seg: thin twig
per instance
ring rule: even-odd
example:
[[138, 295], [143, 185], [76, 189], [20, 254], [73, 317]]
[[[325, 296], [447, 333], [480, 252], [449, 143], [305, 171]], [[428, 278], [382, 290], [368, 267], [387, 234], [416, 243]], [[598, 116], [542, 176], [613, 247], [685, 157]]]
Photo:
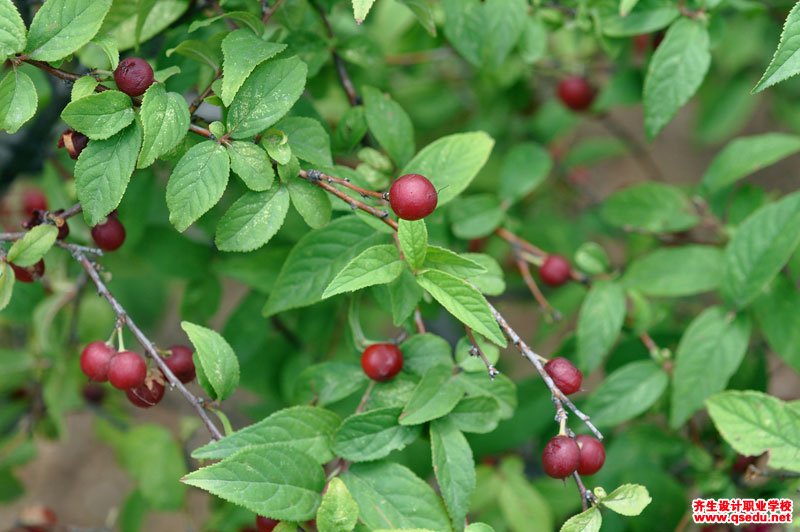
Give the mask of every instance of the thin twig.
[[528, 359], [534, 366], [550, 390], [554, 397], [560, 401], [580, 419], [584, 422], [587, 426], [599, 439], [603, 439], [603, 435], [590, 420], [589, 416], [584, 413], [576, 407], [574, 403], [557, 387], [550, 376], [545, 370], [542, 362], [542, 358], [529, 347], [510, 326], [505, 319], [491, 303], [488, 303], [490, 310], [501, 329], [508, 338], [524, 357]]
[[353, 198], [334, 187], [327, 182], [329, 176], [317, 170], [301, 170], [299, 174], [300, 177], [307, 180], [339, 198], [349, 204], [354, 210], [359, 209], [379, 219], [396, 231], [398, 228], [397, 222], [391, 219], [388, 211], [381, 210]]
[[414, 317], [416, 329], [419, 334], [424, 334], [427, 332], [426, 327], [424, 323], [420, 309], [417, 307], [414, 311]]
[[363, 188], [354, 184], [347, 179], [339, 178], [334, 176], [326, 175], [326, 180], [330, 183], [335, 183], [341, 185], [354, 191], [361, 195], [363, 197], [372, 197], [386, 202], [387, 195], [388, 194]]
[[655, 162], [652, 158], [649, 151], [636, 137], [631, 134], [613, 118], [609, 114], [598, 115], [598, 121], [614, 136], [628, 146], [634, 159], [647, 176], [648, 175], [652, 180], [659, 181], [665, 181], [664, 176]]
[[120, 323], [124, 323], [147, 353], [154, 361], [171, 385], [176, 388], [191, 404], [211, 434], [214, 441], [223, 438], [222, 434], [208, 415], [203, 406], [203, 401], [191, 393], [172, 372], [160, 356], [154, 344], [150, 341], [111, 293], [102, 279], [94, 265], [81, 250], [74, 247], [69, 247], [72, 256], [78, 262], [95, 285], [99, 294], [108, 301], [117, 316]]
[[530, 264], [526, 261], [515, 252], [515, 261], [522, 277], [528, 288], [539, 305], [543, 312], [547, 313], [554, 321], [560, 321], [562, 317], [561, 313], [550, 304], [539, 288], [530, 271]]
[[493, 380], [500, 373], [490, 361], [483, 352], [475, 338], [472, 330], [469, 326], [464, 326], [471, 345], [469, 352], [471, 356], [477, 356], [482, 360], [487, 369], [489, 377]]
[[206, 98], [211, 94], [212, 90], [213, 83], [222, 76], [222, 69], [217, 70], [213, 79], [203, 91], [190, 103], [189, 108], [189, 113], [192, 117]]
[[14, 241], [18, 240], [22, 238], [26, 235], [26, 232], [14, 232], [0, 233], [0, 241]]
[[270, 7], [268, 4], [268, 0], [262, 0], [262, 22], [266, 25], [277, 10], [280, 6], [283, 0], [276, 0], [274, 4]]
[[547, 257], [547, 253], [541, 249], [504, 228], [500, 227], [495, 230], [495, 234], [507, 241], [514, 247], [520, 248], [537, 257], [540, 257], [542, 260]]
[[596, 500], [595, 496], [591, 491], [586, 488], [579, 474], [575, 471], [572, 476], [575, 481], [580, 493], [581, 497], [582, 510], [585, 511], [587, 510], [589, 504], [593, 504]]

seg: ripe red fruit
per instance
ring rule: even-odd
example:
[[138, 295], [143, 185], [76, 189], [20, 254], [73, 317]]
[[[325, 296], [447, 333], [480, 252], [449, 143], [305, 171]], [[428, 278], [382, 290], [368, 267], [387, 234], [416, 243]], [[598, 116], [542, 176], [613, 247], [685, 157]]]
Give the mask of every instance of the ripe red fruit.
[[160, 371], [157, 370], [146, 377], [145, 382], [140, 385], [127, 390], [126, 394], [130, 402], [134, 405], [141, 408], [149, 408], [159, 403], [162, 399], [165, 393], [164, 378]]
[[31, 283], [43, 276], [45, 271], [45, 265], [43, 259], [29, 267], [21, 267], [12, 263], [8, 263], [14, 272], [16, 280], [26, 283]]
[[147, 373], [147, 368], [143, 359], [136, 353], [129, 351], [122, 351], [112, 358], [108, 370], [108, 380], [114, 387], [123, 390], [127, 390], [142, 385], [145, 381]]
[[89, 139], [84, 135], [71, 129], [67, 129], [62, 134], [58, 141], [57, 148], [66, 148], [69, 155], [73, 160], [77, 160], [80, 154], [87, 145], [88, 145]]
[[570, 437], [563, 435], [559, 435], [552, 438], [546, 445], [543, 451], [542, 458], [543, 467], [546, 474], [551, 477], [561, 479], [568, 477], [577, 470], [580, 458], [580, 450], [577, 443]]
[[569, 360], [561, 357], [557, 357], [552, 359], [545, 364], [545, 370], [552, 379], [558, 388], [566, 395], [572, 394], [580, 390], [583, 376], [581, 371], [574, 366]]
[[256, 521], [256, 525], [259, 532], [272, 532], [274, 528], [276, 528], [279, 523], [279, 521], [262, 516], [257, 516]]
[[191, 382], [196, 377], [196, 371], [192, 356], [193, 352], [191, 348], [181, 345], [175, 345], [170, 348], [171, 356], [165, 359], [165, 363], [177, 378], [183, 383]]
[[144, 93], [154, 82], [154, 76], [153, 71], [149, 64], [143, 59], [136, 57], [130, 57], [121, 61], [114, 72], [114, 79], [119, 89], [130, 96], [138, 96]]
[[87, 345], [83, 350], [80, 357], [80, 367], [84, 374], [91, 379], [98, 382], [105, 382], [108, 378], [109, 368], [111, 360], [117, 354], [115, 349], [106, 343], [101, 341], [96, 341]]
[[575, 439], [580, 451], [580, 458], [577, 470], [580, 475], [592, 475], [598, 472], [603, 466], [605, 459], [605, 451], [603, 443], [599, 440], [589, 435], [578, 435]]
[[113, 251], [119, 248], [125, 242], [126, 232], [124, 226], [119, 221], [116, 216], [109, 215], [104, 223], [98, 224], [91, 229], [91, 235], [98, 247], [106, 251]]
[[431, 214], [436, 208], [438, 201], [438, 194], [432, 183], [424, 176], [417, 174], [407, 174], [398, 178], [392, 185], [389, 192], [389, 201], [392, 209], [399, 218], [406, 220], [419, 220]]
[[594, 101], [595, 96], [595, 92], [593, 88], [585, 78], [578, 76], [571, 76], [560, 81], [557, 88], [557, 93], [559, 98], [565, 106], [575, 111], [582, 111], [588, 109]]
[[561, 286], [569, 280], [571, 275], [571, 266], [568, 260], [561, 256], [557, 255], [548, 255], [542, 264], [539, 269], [539, 275], [542, 281], [546, 284], [554, 287]]
[[46, 211], [48, 208], [47, 200], [43, 192], [37, 189], [29, 189], [24, 191], [22, 199], [23, 211], [26, 215], [33, 215], [37, 211]]
[[366, 375], [372, 379], [378, 381], [387, 381], [392, 379], [399, 373], [403, 366], [403, 356], [401, 351], [396, 345], [388, 343], [372, 344], [365, 349], [362, 355], [361, 362], [362, 368]]

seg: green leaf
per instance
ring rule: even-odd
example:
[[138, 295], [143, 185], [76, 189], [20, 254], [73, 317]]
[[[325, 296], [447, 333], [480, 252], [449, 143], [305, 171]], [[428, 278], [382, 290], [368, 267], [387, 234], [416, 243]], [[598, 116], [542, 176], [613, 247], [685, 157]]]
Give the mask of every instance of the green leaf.
[[738, 308], [744, 307], [760, 294], [788, 261], [800, 242], [800, 193], [794, 193], [776, 202], [760, 208], [746, 219], [738, 228], [725, 250], [725, 262], [722, 283], [722, 290]]
[[281, 131], [288, 137], [288, 143], [294, 156], [315, 165], [324, 166], [333, 166], [329, 136], [322, 125], [316, 120], [304, 117], [289, 117], [283, 119], [274, 126]]
[[738, 452], [746, 456], [757, 456], [768, 451], [769, 466], [775, 469], [784, 469], [800, 473], [800, 409], [797, 402], [787, 403], [764, 393], [753, 391], [726, 391], [709, 398], [706, 402], [708, 412], [715, 426], [725, 440]]
[[358, 24], [364, 23], [363, 22], [375, 1], [376, 0], [352, 0], [353, 9], [355, 20]]
[[522, 34], [527, 16], [526, 3], [520, 0], [490, 0], [484, 3], [474, 0], [447, 0], [442, 3], [445, 15], [445, 34], [447, 38], [465, 59], [477, 67], [484, 66], [492, 68], [500, 67]]
[[227, 147], [230, 159], [231, 170], [239, 176], [248, 188], [254, 191], [261, 192], [268, 190], [272, 187], [275, 175], [270, 159], [265, 150], [254, 143], [242, 141], [233, 141]]
[[636, 484], [625, 484], [620, 486], [604, 497], [600, 501], [601, 505], [619, 514], [627, 516], [637, 516], [652, 502], [651, 498], [646, 487]]
[[441, 337], [430, 333], [425, 333], [412, 336], [401, 344], [401, 349], [404, 356], [404, 362], [403, 369], [420, 376], [424, 375], [430, 368], [441, 365], [453, 369], [452, 350], [449, 343]]
[[399, 2], [410, 9], [420, 23], [430, 35], [435, 37], [437, 33], [436, 28], [436, 23], [434, 11], [431, 0], [399, 0]]
[[90, 95], [94, 93], [96, 88], [100, 83], [93, 77], [88, 75], [80, 78], [73, 84], [71, 95], [71, 100], [76, 100]]
[[377, 460], [385, 457], [395, 450], [402, 449], [417, 439], [420, 434], [420, 426], [404, 426], [398, 424], [398, 417], [401, 413], [402, 408], [388, 407], [369, 411], [365, 413], [355, 414], [345, 419], [335, 434], [333, 449], [336, 455], [354, 462], [359, 462]]
[[438, 205], [442, 206], [460, 194], [467, 187], [487, 161], [495, 141], [484, 132], [471, 132], [451, 135], [438, 139], [421, 150], [403, 169], [402, 174], [416, 173], [426, 176], [434, 185], [439, 192]]
[[188, 150], [174, 168], [166, 187], [166, 199], [170, 214], [170, 222], [181, 232], [185, 231], [189, 226], [215, 205], [221, 198], [227, 185], [229, 174], [229, 157], [224, 147], [212, 141], [203, 141]]
[[395, 245], [378, 245], [368, 248], [348, 263], [329, 284], [321, 296], [324, 299], [345, 292], [350, 292], [375, 285], [388, 283], [398, 277], [404, 268], [404, 264]]
[[718, 392], [724, 390], [731, 376], [735, 373], [742, 361], [746, 352], [750, 335], [750, 324], [746, 316], [737, 317], [729, 314], [719, 307], [710, 307], [694, 319], [684, 333], [676, 351], [673, 379], [670, 419], [671, 427], [678, 428], [696, 411], [702, 407], [705, 399]]
[[0, 129], [12, 133], [17, 132], [21, 126], [33, 117], [36, 111], [38, 103], [38, 95], [34, 83], [27, 74], [18, 69], [12, 69], [0, 82]]
[[276, 234], [283, 224], [289, 208], [289, 194], [286, 187], [278, 185], [265, 192], [247, 192], [234, 202], [219, 221], [215, 237], [215, 242], [220, 251], [234, 251], [241, 252], [252, 251], [263, 246]]
[[543, 57], [547, 51], [548, 37], [547, 29], [539, 17], [534, 16], [532, 17], [526, 17], [525, 22], [518, 46], [520, 55], [524, 62], [529, 65], [533, 65]]
[[134, 427], [124, 432], [118, 432], [107, 425], [99, 427], [101, 437], [109, 442], [115, 448], [119, 462], [138, 485], [138, 490], [149, 507], [154, 509], [163, 511], [180, 509], [184, 502], [186, 490], [177, 480], [187, 472], [182, 450], [168, 430], [156, 425], [143, 425]]
[[461, 255], [459, 255], [445, 248], [434, 246], [428, 246], [424, 263], [425, 268], [437, 270], [462, 278], [469, 280], [473, 276], [487, 273], [487, 269], [478, 263]]
[[362, 91], [366, 120], [370, 130], [378, 142], [398, 166], [404, 165], [413, 157], [415, 150], [415, 145], [413, 125], [408, 115], [399, 104], [388, 95], [377, 89], [367, 86]]
[[554, 527], [552, 513], [547, 503], [540, 493], [530, 484], [523, 472], [523, 462], [517, 457], [502, 460], [499, 470], [502, 480], [497, 496], [505, 522], [514, 530], [524, 530], [528, 532], [539, 532], [552, 531]]
[[298, 375], [294, 385], [293, 401], [297, 403], [305, 403], [313, 401], [315, 404], [324, 406], [341, 400], [350, 396], [365, 387], [367, 379], [359, 363], [333, 362], [324, 362], [307, 367]]
[[668, 122], [674, 117], [677, 112], [695, 93], [701, 84], [710, 65], [709, 36], [704, 21], [681, 18], [670, 27], [663, 41], [656, 50], [649, 64], [645, 79], [643, 95], [645, 114], [645, 128], [649, 138], [653, 139]]
[[400, 425], [418, 425], [447, 415], [455, 406], [464, 394], [464, 390], [460, 383], [458, 374], [454, 374], [452, 367], [438, 365], [431, 368], [424, 374], [399, 418]]
[[625, 294], [620, 285], [612, 282], [597, 282], [592, 286], [583, 303], [579, 313], [576, 333], [577, 339], [577, 357], [579, 365], [582, 369], [590, 371], [596, 368], [602, 361], [616, 341], [622, 328], [626, 312]]
[[502, 295], [505, 291], [505, 283], [502, 269], [497, 261], [492, 257], [488, 255], [479, 253], [466, 253], [461, 256], [483, 267], [486, 271], [468, 279], [480, 292], [486, 295], [497, 296]]
[[628, 15], [631, 11], [637, 4], [639, 0], [620, 0], [620, 4], [619, 9], [620, 16], [624, 17]]
[[610, 259], [604, 248], [595, 242], [585, 242], [579, 247], [574, 256], [575, 263], [577, 267], [590, 275], [597, 275], [609, 271], [610, 267]]
[[[463, 336], [458, 341], [456, 345], [454, 355], [456, 363], [465, 371], [470, 373], [479, 372], [486, 373], [487, 369], [482, 359], [471, 354], [473, 343], [467, 336]], [[487, 360], [492, 364], [496, 364], [499, 359], [499, 348], [479, 335], [473, 335], [478, 346]]]
[[604, 202], [600, 213], [603, 220], [615, 227], [653, 233], [673, 232], [686, 230], [697, 224], [699, 220], [689, 198], [677, 187], [661, 183], [648, 182], [627, 187], [615, 193]]
[[417, 283], [412, 273], [407, 269], [403, 269], [399, 277], [387, 285], [392, 312], [392, 316], [394, 325], [398, 326], [411, 316], [422, 297], [423, 292]]
[[452, 231], [457, 237], [465, 240], [484, 237], [492, 233], [504, 220], [505, 213], [501, 206], [500, 200], [493, 194], [480, 194], [469, 196], [461, 196], [453, 200], [449, 207], [448, 212], [452, 225]]
[[501, 173], [499, 194], [501, 199], [512, 203], [518, 201], [528, 195], [545, 181], [553, 166], [552, 158], [547, 150], [539, 144], [530, 142], [515, 145], [506, 155], [504, 159]]
[[260, 421], [235, 432], [218, 441], [214, 441], [199, 448], [192, 452], [192, 457], [199, 460], [214, 459], [223, 459], [245, 448], [259, 447], [264, 448], [279, 446], [288, 447], [303, 452], [318, 463], [322, 464], [332, 459], [331, 447], [334, 433], [341, 422], [339, 416], [328, 410], [313, 406], [294, 406], [277, 411]]
[[469, 507], [469, 501], [476, 486], [476, 478], [474, 458], [469, 444], [463, 434], [449, 418], [442, 418], [432, 422], [430, 428], [430, 434], [433, 469], [443, 498], [448, 509], [455, 530], [462, 530]]
[[228, 129], [233, 139], [241, 139], [251, 137], [265, 130], [274, 124], [288, 112], [301, 95], [306, 83], [307, 66], [300, 59], [293, 57], [288, 59], [271, 61], [260, 65], [254, 69], [237, 93], [228, 111], [227, 120]]
[[[139, 15], [140, 11], [139, 2], [129, 1], [119, 1], [114, 2], [101, 29], [101, 34], [107, 35], [115, 40], [120, 50], [124, 50], [137, 46], [137, 33], [138, 35], [138, 43], [142, 43], [159, 34], [184, 14], [191, 3], [186, 0], [156, 0], [155, 4], [148, 10], [144, 21], [140, 21]], [[142, 29], [138, 32], [137, 27]]]
[[476, 289], [466, 282], [450, 274], [435, 270], [428, 270], [418, 275], [417, 280], [421, 287], [427, 291], [449, 312], [460, 321], [478, 333], [484, 336], [501, 347], [505, 347], [507, 343], [494, 318], [485, 299]]
[[166, 91], [164, 84], [160, 83], [155, 83], [148, 88], [143, 97], [140, 115], [142, 121], [143, 135], [142, 149], [138, 159], [137, 168], [144, 168], [149, 166], [159, 157], [175, 148], [185, 137], [189, 126], [190, 116], [186, 102], [180, 94]]
[[403, 220], [399, 220], [398, 239], [405, 258], [413, 270], [421, 268], [424, 263], [428, 246], [428, 235], [426, 226], [424, 220], [412, 221]]
[[634, 289], [646, 295], [658, 297], [683, 297], [713, 290], [718, 286], [722, 275], [723, 263], [723, 252], [714, 246], [688, 245], [674, 248], [661, 248], [631, 263], [622, 280], [622, 284], [629, 289]]
[[330, 283], [353, 258], [367, 248], [385, 240], [385, 236], [376, 232], [373, 228], [354, 216], [348, 216], [333, 221], [325, 227], [309, 232], [291, 249], [263, 311], [266, 317], [288, 309], [306, 306], [320, 301], [323, 293]]
[[210, 466], [196, 470], [183, 478], [183, 482], [209, 492], [225, 500], [244, 507], [258, 514], [279, 520], [304, 521], [313, 518], [321, 501], [321, 493], [325, 484], [325, 477], [322, 467], [304, 453], [288, 447], [275, 446], [246, 449]]
[[370, 529], [398, 529], [419, 528], [438, 531], [450, 530], [450, 522], [442, 502], [427, 482], [423, 481], [407, 468], [396, 463], [376, 462], [352, 465], [341, 477], [360, 507], [360, 520]]
[[624, 365], [607, 376], [589, 398], [585, 406], [585, 410], [596, 425], [603, 427], [612, 427], [634, 418], [646, 411], [661, 397], [668, 384], [668, 376], [660, 367], [650, 360], [641, 360]]
[[720, 151], [709, 166], [702, 178], [702, 188], [709, 194], [717, 192], [731, 185], [737, 181], [788, 156], [800, 151], [800, 137], [779, 133], [768, 133], [764, 134], [738, 138], [733, 140]]
[[573, 516], [564, 523], [560, 529], [560, 532], [597, 532], [601, 529], [602, 521], [602, 515], [600, 511], [597, 507], [592, 507], [579, 514]]
[[200, 19], [193, 21], [189, 27], [188, 32], [191, 33], [199, 29], [207, 27], [219, 20], [227, 18], [248, 28], [254, 33], [259, 36], [263, 34], [265, 27], [260, 17], [246, 11], [230, 11], [217, 16]]
[[466, 527], [465, 532], [495, 532], [494, 528], [484, 523], [479, 522], [477, 523], [471, 523]]
[[500, 415], [501, 419], [507, 419], [511, 418], [517, 406], [517, 398], [516, 387], [513, 381], [503, 374], [497, 375], [494, 380], [488, 378], [485, 373], [463, 373], [459, 379], [468, 396], [481, 397], [490, 397], [497, 401], [500, 409]]
[[109, 138], [129, 125], [134, 119], [135, 113], [131, 105], [131, 100], [129, 96], [119, 91], [109, 90], [93, 94], [72, 102], [67, 105], [62, 112], [61, 117], [72, 128], [84, 134], [92, 140], [100, 140]]
[[13, 271], [7, 263], [2, 263], [0, 266], [0, 311], [6, 308], [11, 300], [12, 295], [15, 282], [15, 276]]
[[359, 507], [342, 480], [335, 476], [329, 482], [316, 515], [316, 526], [319, 532], [348, 532], [354, 529], [358, 521]]
[[287, 180], [286, 184], [294, 207], [300, 213], [304, 220], [311, 228], [316, 229], [324, 226], [330, 221], [332, 213], [332, 206], [329, 195], [325, 191], [305, 180], [297, 178]]
[[642, 3], [625, 16], [621, 16], [618, 12], [608, 17], [603, 18], [601, 27], [604, 34], [613, 37], [632, 37], [636, 35], [651, 33], [666, 27], [681, 15], [676, 5], [668, 3]]
[[223, 60], [220, 48], [223, 34], [217, 34], [206, 40], [194, 40], [190, 39], [181, 41], [177, 46], [166, 51], [166, 56], [170, 57], [175, 53], [188, 58], [201, 64], [209, 67], [214, 71], [218, 71]]
[[43, 61], [55, 61], [63, 58], [80, 48], [91, 40], [99, 30], [112, 4], [112, 0], [47, 0], [37, 12], [31, 24], [28, 34], [26, 53], [30, 58]]
[[116, 69], [119, 63], [119, 50], [115, 39], [109, 36], [106, 35], [102, 36], [96, 36], [77, 53], [83, 62], [85, 57], [90, 62], [92, 67], [97, 68], [107, 67], [112, 71]]
[[26, 27], [14, 3], [10, 0], [0, 0], [0, 59], [4, 59], [10, 55], [20, 52], [24, 49], [27, 41], [26, 34]]
[[137, 122], [133, 122], [126, 128], [108, 139], [91, 141], [81, 153], [75, 166], [74, 172], [77, 195], [83, 209], [84, 218], [90, 227], [102, 222], [108, 214], [119, 206], [135, 168], [137, 158], [142, 141], [142, 132]]
[[221, 47], [223, 58], [223, 70], [222, 87], [220, 96], [225, 106], [230, 106], [243, 83], [258, 65], [278, 54], [286, 48], [286, 44], [273, 43], [264, 41], [251, 31], [247, 29], [238, 29], [228, 34], [222, 42]]
[[798, 39], [800, 35], [800, 5], [796, 4], [789, 13], [785, 21], [779, 43], [769, 65], [759, 81], [753, 89], [754, 94], [796, 75], [800, 70], [800, 57], [798, 53], [800, 46]]
[[771, 348], [791, 367], [800, 373], [800, 294], [794, 284], [781, 274], [775, 280], [767, 292], [754, 301], [755, 314], [762, 332]]
[[8, 252], [7, 261], [12, 262], [17, 266], [22, 267], [27, 267], [32, 266], [41, 260], [45, 253], [52, 247], [56, 240], [58, 233], [58, 229], [53, 225], [47, 224], [43, 224], [34, 227], [25, 233], [24, 237], [13, 244]]
[[448, 416], [458, 429], [465, 432], [485, 434], [493, 431], [497, 426], [501, 417], [500, 404], [496, 399], [490, 396], [483, 396], [479, 395], [465, 397], [458, 403]]
[[188, 336], [195, 349], [195, 360], [200, 362], [203, 372], [214, 391], [213, 398], [219, 400], [223, 400], [232, 394], [239, 382], [239, 365], [238, 360], [233, 350], [225, 339], [215, 331], [183, 320], [181, 326]]

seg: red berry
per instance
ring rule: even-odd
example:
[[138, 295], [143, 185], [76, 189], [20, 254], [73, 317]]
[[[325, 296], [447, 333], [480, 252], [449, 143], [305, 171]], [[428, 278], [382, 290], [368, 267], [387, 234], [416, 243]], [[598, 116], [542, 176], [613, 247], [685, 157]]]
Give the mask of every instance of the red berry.
[[543, 467], [546, 474], [551, 477], [561, 479], [568, 477], [577, 470], [580, 458], [580, 450], [576, 442], [570, 437], [563, 435], [559, 435], [552, 438], [546, 445], [543, 451], [542, 457]]
[[177, 378], [183, 383], [191, 382], [196, 377], [196, 371], [192, 356], [193, 352], [191, 348], [181, 345], [175, 345], [170, 348], [171, 356], [165, 359], [165, 363]]
[[88, 137], [87, 137], [81, 133], [73, 131], [72, 129], [67, 129], [62, 134], [57, 144], [58, 148], [66, 148], [69, 155], [73, 160], [77, 160], [80, 154], [87, 145], [89, 141]]
[[274, 528], [276, 528], [279, 523], [279, 521], [262, 516], [257, 516], [256, 521], [256, 525], [259, 532], [272, 532]]
[[561, 256], [557, 255], [548, 255], [539, 269], [539, 275], [542, 281], [547, 285], [556, 287], [564, 284], [570, 279], [571, 273], [571, 266], [568, 260]]
[[580, 475], [592, 475], [598, 472], [603, 466], [605, 459], [605, 451], [603, 443], [599, 440], [588, 435], [578, 435], [575, 440], [580, 450], [580, 458], [577, 470]]
[[376, 381], [387, 381], [392, 379], [399, 373], [403, 366], [403, 356], [401, 351], [396, 345], [388, 343], [372, 344], [366, 348], [362, 355], [361, 362], [363, 370], [367, 376]]
[[585, 78], [578, 76], [571, 76], [560, 81], [557, 88], [558, 97], [565, 106], [575, 111], [582, 111], [588, 109], [594, 101], [595, 95], [595, 91]]
[[121, 222], [114, 215], [109, 215], [104, 223], [98, 224], [91, 229], [91, 235], [98, 247], [106, 251], [113, 251], [117, 249], [124, 243], [126, 235], [125, 229]]
[[126, 394], [130, 402], [134, 405], [141, 408], [149, 408], [159, 403], [162, 399], [165, 393], [164, 378], [160, 371], [157, 370], [146, 377], [145, 382], [140, 385], [127, 390]]
[[48, 207], [47, 201], [45, 195], [39, 189], [29, 189], [24, 191], [22, 199], [23, 211], [27, 215], [33, 215], [35, 211], [46, 211]]
[[130, 96], [138, 96], [144, 93], [154, 82], [154, 74], [152, 68], [144, 59], [136, 57], [130, 57], [121, 61], [114, 72], [114, 79], [119, 89]]
[[147, 368], [143, 359], [136, 353], [129, 351], [122, 351], [112, 358], [108, 370], [108, 380], [114, 387], [123, 390], [128, 390], [143, 384], [147, 374]]
[[31, 283], [43, 276], [45, 271], [45, 265], [43, 259], [29, 267], [21, 267], [12, 263], [8, 263], [14, 272], [16, 280], [26, 283]]
[[[58, 228], [58, 232], [57, 239], [63, 240], [69, 235], [70, 231], [68, 222], [65, 218], [63, 221], [64, 222], [61, 226], [57, 226]], [[57, 216], [61, 216], [64, 212], [63, 208], [52, 213]]]
[[545, 370], [552, 379], [558, 388], [566, 395], [572, 394], [580, 390], [583, 376], [581, 371], [574, 366], [569, 360], [561, 357], [557, 357], [552, 359], [545, 364]]
[[106, 343], [101, 341], [96, 341], [87, 345], [83, 350], [80, 357], [80, 367], [84, 374], [91, 379], [98, 382], [105, 382], [108, 378], [110, 363], [117, 353], [115, 349]]
[[438, 194], [432, 183], [424, 176], [417, 174], [408, 174], [398, 178], [392, 185], [389, 192], [389, 201], [392, 209], [399, 218], [407, 220], [419, 220], [429, 215], [435, 210], [438, 200]]

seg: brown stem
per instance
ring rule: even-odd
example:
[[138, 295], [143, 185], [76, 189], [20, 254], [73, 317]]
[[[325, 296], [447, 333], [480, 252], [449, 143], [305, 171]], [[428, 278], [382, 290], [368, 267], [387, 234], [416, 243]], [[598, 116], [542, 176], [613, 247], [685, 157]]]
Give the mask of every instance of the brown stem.
[[589, 503], [593, 504], [596, 500], [594, 494], [589, 490], [585, 486], [580, 476], [577, 471], [572, 474], [580, 493], [581, 497], [581, 502], [583, 511], [587, 511]]
[[645, 174], [650, 176], [654, 181], [665, 181], [664, 177], [659, 168], [651, 156], [648, 149], [635, 137], [608, 114], [603, 114], [598, 117], [598, 121], [614, 136], [628, 146], [634, 159]]
[[64, 244], [60, 246], [69, 250], [74, 258], [82, 267], [96, 287], [99, 294], [106, 299], [114, 311], [120, 323], [124, 323], [144, 349], [147, 355], [151, 357], [169, 382], [189, 401], [211, 434], [214, 441], [223, 438], [222, 434], [211, 419], [204, 408], [202, 399], [195, 396], [178, 380], [160, 356], [154, 344], [149, 340], [107, 288], [94, 265], [81, 250], [74, 246]]
[[266, 25], [277, 10], [281, 4], [283, 0], [276, 0], [274, 4], [270, 7], [268, 4], [268, 0], [262, 0], [262, 22]]
[[542, 293], [530, 272], [530, 265], [515, 252], [515, 261], [522, 277], [524, 281], [542, 310], [546, 313], [550, 315], [553, 320], [558, 321], [562, 318], [560, 312], [553, 307]]
[[216, 71], [216, 73], [213, 79], [203, 91], [190, 103], [189, 108], [189, 113], [192, 117], [194, 114], [205, 99], [211, 94], [212, 90], [212, 86], [215, 81], [221, 77], [222, 73], [221, 69]]
[[376, 381], [371, 380], [361, 399], [355, 411], [355, 415], [360, 413], [363, 412], [369, 399], [371, 393], [374, 388]]
[[398, 228], [397, 222], [390, 218], [389, 212], [381, 210], [353, 198], [345, 194], [328, 183], [329, 176], [317, 170], [301, 170], [299, 174], [300, 177], [307, 180], [339, 198], [347, 203], [354, 209], [359, 209], [379, 219], [396, 231]]
[[514, 246], [522, 249], [533, 255], [544, 259], [548, 255], [546, 252], [504, 228], [500, 227], [495, 230], [495, 234], [507, 241], [514, 247]]
[[417, 307], [414, 311], [414, 317], [416, 329], [419, 334], [426, 334], [426, 327], [424, 323], [420, 309]]
[[[70, 72], [65, 71], [54, 67], [45, 62], [26, 58], [22, 58], [23, 61], [44, 71], [60, 79], [71, 82], [74, 82], [84, 76]], [[98, 84], [97, 91], [109, 90], [109, 88]]]
[[361, 195], [363, 197], [372, 197], [386, 202], [386, 194], [384, 193], [363, 188], [354, 184], [347, 179], [327, 175], [326, 178], [329, 183], [335, 183], [341, 185], [354, 191]]
[[213, 140], [215, 139], [214, 135], [206, 128], [201, 127], [194, 124], [190, 124], [189, 131], [191, 131], [206, 138]]

